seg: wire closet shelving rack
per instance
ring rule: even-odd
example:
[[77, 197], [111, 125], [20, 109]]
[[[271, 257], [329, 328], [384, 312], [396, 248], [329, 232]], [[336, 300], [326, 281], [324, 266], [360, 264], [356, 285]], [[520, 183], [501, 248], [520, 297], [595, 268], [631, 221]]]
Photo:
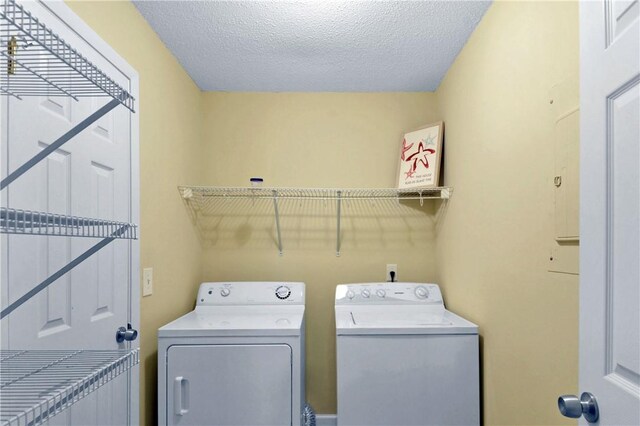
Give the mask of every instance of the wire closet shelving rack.
[[8, 350], [0, 351], [0, 398], [2, 409], [0, 413], [0, 424], [8, 426], [21, 426], [41, 424], [110, 381], [129, 370], [139, 362], [139, 350], [36, 350], [32, 351]]
[[29, 96], [61, 96], [70, 97], [76, 100], [81, 97], [107, 96], [134, 112], [135, 100], [127, 91], [35, 17], [21, 5], [12, 0], [0, 0], [0, 40], [2, 47], [0, 53], [3, 72], [0, 77], [0, 92], [18, 98]]
[[[133, 113], [135, 109], [135, 99], [129, 92], [14, 0], [0, 0], [0, 94], [20, 100], [31, 96], [67, 97], [77, 101], [88, 96], [107, 98], [106, 104], [54, 140], [44, 149], [13, 170], [9, 170], [0, 183], [1, 191], [44, 159], [116, 107], [122, 105]], [[44, 423], [53, 416], [139, 363], [138, 348], [122, 350], [0, 350], [0, 426], [34, 426]], [[20, 297], [2, 309], [0, 319], [5, 317], [98, 251], [115, 240], [137, 240], [137, 225], [119, 221], [17, 209], [1, 206], [0, 211], [0, 234], [96, 238], [98, 242]]]
[[223, 214], [224, 205], [236, 201], [248, 200], [252, 201], [267, 200], [272, 202], [276, 233], [276, 242], [279, 254], [283, 256], [283, 248], [280, 218], [281, 214], [281, 202], [290, 200], [330, 202], [335, 211], [336, 235], [336, 255], [340, 257], [342, 240], [341, 229], [342, 217], [344, 213], [344, 207], [351, 203], [380, 201], [399, 205], [404, 201], [419, 201], [421, 207], [425, 200], [448, 200], [453, 192], [453, 187], [414, 188], [410, 189], [384, 188], [292, 188], [234, 187], [184, 186], [179, 186], [178, 189], [194, 223], [200, 228], [204, 228], [200, 223], [206, 218], [216, 215]]

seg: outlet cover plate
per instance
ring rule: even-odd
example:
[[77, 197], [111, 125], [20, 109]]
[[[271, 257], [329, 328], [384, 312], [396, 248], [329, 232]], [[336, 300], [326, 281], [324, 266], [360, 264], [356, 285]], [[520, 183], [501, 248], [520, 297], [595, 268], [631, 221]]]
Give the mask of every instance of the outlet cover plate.
[[393, 282], [397, 282], [398, 280], [398, 269], [397, 264], [387, 264], [386, 267], [386, 277], [385, 281], [389, 282], [393, 281], [391, 279], [391, 272], [395, 273]]

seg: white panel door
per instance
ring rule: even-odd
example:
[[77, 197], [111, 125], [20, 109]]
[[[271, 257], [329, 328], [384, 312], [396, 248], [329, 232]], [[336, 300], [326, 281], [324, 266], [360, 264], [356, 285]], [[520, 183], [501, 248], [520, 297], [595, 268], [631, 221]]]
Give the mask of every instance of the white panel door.
[[[3, 349], [121, 349], [138, 346], [138, 342], [117, 343], [115, 337], [117, 328], [131, 322], [136, 326], [138, 311], [137, 298], [132, 291], [132, 277], [137, 277], [137, 244], [127, 240], [115, 240], [3, 319]], [[135, 116], [123, 106], [118, 106], [15, 181], [3, 191], [3, 204], [15, 208], [129, 222], [136, 222], [138, 193], [134, 192], [137, 155], [132, 155]], [[78, 101], [62, 97], [41, 96], [4, 100], [2, 114], [3, 176], [12, 171], [109, 101], [110, 98], [82, 98]], [[4, 235], [2, 248], [3, 264], [3, 307], [12, 302], [100, 240], [92, 238], [45, 237], [18, 235]], [[137, 423], [137, 404], [132, 408], [132, 400], [138, 400], [136, 371], [120, 376], [53, 418], [48, 424], [103, 425], [119, 425]], [[54, 4], [55, 14], [46, 4], [26, 2], [26, 7], [124, 87], [130, 87], [130, 81], [112, 62], [123, 61], [117, 57], [103, 57], [102, 52], [92, 51], [86, 40], [96, 36], [82, 27], [83, 37], [58, 17], [62, 14], [76, 25], [79, 20], [62, 4]]]
[[581, 57], [581, 201], [580, 316], [580, 392], [589, 392], [595, 396], [600, 410], [599, 425], [640, 425], [640, 129], [640, 5], [637, 1], [606, 1], [580, 2]]
[[292, 348], [285, 344], [261, 345], [246, 345], [178, 345], [169, 347], [167, 355], [167, 399], [164, 403], [168, 425], [283, 426], [292, 425]]
[[[126, 346], [115, 341], [116, 328], [128, 324], [130, 245], [127, 240], [115, 240], [3, 319], [8, 323], [7, 347], [11, 349], [118, 349]], [[8, 207], [123, 221], [129, 222], [130, 207], [128, 110], [121, 107], [109, 113], [103, 120], [77, 136], [6, 188]], [[9, 117], [6, 136], [8, 169], [13, 170], [108, 100], [87, 99], [77, 102], [62, 98], [42, 98], [9, 99], [7, 111]], [[99, 241], [95, 239], [9, 235], [6, 244], [7, 264], [8, 302], [12, 302]], [[128, 392], [126, 374], [53, 420], [51, 424], [66, 424], [70, 415], [73, 424], [127, 424], [127, 410], [110, 410], [114, 403], [126, 408]]]
[[[128, 322], [129, 245], [127, 240], [117, 240], [111, 243], [8, 316], [9, 344], [12, 348], [53, 349], [73, 348], [84, 349], [114, 349], [118, 347], [114, 338], [116, 329]], [[120, 106], [107, 114], [105, 118], [74, 138], [6, 188], [9, 207], [115, 220], [129, 221], [130, 199], [128, 110]], [[8, 149], [7, 157], [9, 170], [15, 169], [107, 101], [88, 99], [77, 102], [62, 98], [42, 98], [9, 99], [7, 135]], [[8, 236], [8, 298], [13, 301], [100, 240], [85, 238], [17, 236]], [[102, 126], [110, 128], [107, 133]]]

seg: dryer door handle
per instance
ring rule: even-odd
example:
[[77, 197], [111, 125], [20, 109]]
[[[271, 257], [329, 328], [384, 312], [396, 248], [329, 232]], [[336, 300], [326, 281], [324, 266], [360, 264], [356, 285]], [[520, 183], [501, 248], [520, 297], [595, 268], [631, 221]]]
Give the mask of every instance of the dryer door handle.
[[181, 376], [179, 376], [174, 378], [174, 411], [176, 416], [182, 416], [188, 412], [189, 406], [189, 381]]

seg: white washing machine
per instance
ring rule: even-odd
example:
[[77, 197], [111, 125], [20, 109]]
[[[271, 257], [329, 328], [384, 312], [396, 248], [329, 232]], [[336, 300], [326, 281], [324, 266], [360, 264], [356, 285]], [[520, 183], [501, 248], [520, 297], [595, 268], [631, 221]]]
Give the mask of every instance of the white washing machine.
[[267, 426], [300, 425], [304, 401], [304, 346], [304, 325], [305, 291], [304, 283], [279, 282], [211, 282], [200, 285], [195, 310], [158, 329], [158, 413], [160, 425], [213, 425], [224, 426], [238, 425]]
[[335, 308], [337, 335], [337, 416], [338, 426], [411, 425], [479, 425], [479, 357], [478, 326], [446, 310], [438, 285], [415, 283], [368, 283], [339, 285], [336, 291]]

